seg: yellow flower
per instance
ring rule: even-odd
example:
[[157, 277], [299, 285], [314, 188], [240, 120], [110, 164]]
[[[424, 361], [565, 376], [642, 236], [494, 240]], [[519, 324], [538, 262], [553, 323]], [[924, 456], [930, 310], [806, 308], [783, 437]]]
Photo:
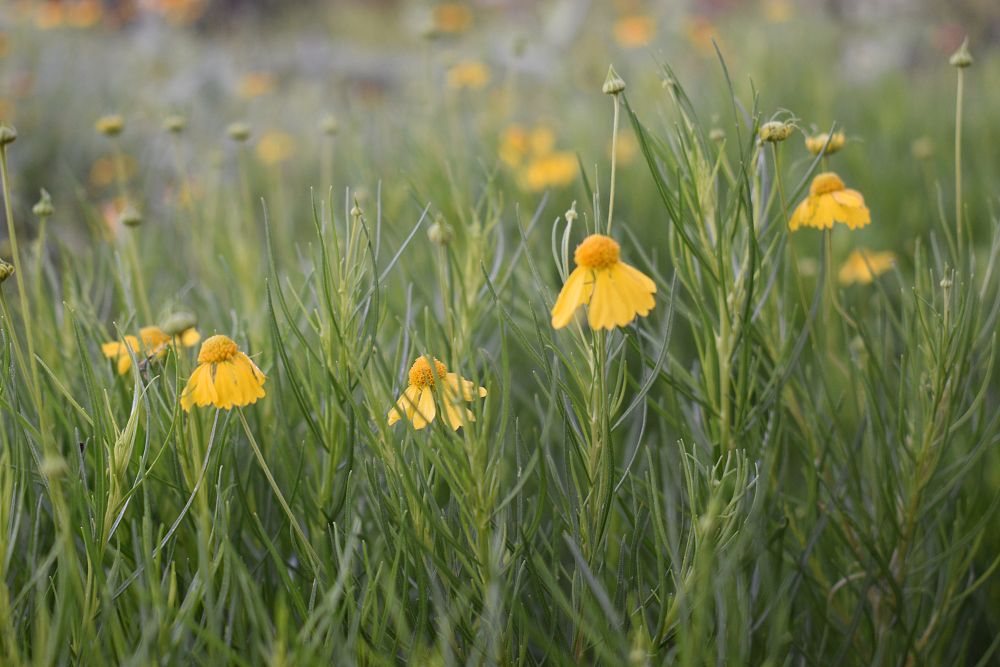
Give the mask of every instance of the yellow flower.
[[863, 227], [870, 223], [870, 213], [861, 194], [855, 190], [846, 188], [840, 177], [830, 171], [816, 176], [811, 183], [809, 195], [796, 207], [789, 224], [791, 230], [796, 230], [802, 227], [811, 227], [819, 229], [832, 229], [834, 222], [845, 223], [851, 230]]
[[479, 90], [486, 86], [490, 78], [490, 71], [487, 65], [479, 61], [465, 61], [457, 64], [448, 69], [446, 79], [448, 87], [454, 89], [462, 89]]
[[122, 341], [109, 342], [102, 345], [102, 352], [106, 358], [116, 359], [117, 371], [120, 375], [126, 374], [131, 368], [131, 354], [151, 359], [161, 357], [166, 353], [168, 344], [171, 338], [160, 329], [154, 326], [140, 328], [139, 337], [128, 335], [124, 336]]
[[617, 326], [624, 327], [638, 316], [646, 316], [655, 305], [656, 285], [650, 278], [637, 269], [620, 261], [620, 245], [611, 238], [600, 234], [594, 234], [587, 237], [575, 250], [574, 259], [577, 266], [567, 279], [552, 310], [552, 326], [557, 329], [567, 326], [579, 306], [588, 305], [588, 321], [592, 329], [611, 329]]
[[74, 4], [67, 7], [67, 22], [71, 25], [78, 28], [88, 28], [93, 26], [99, 22], [102, 17], [103, 11], [103, 5], [97, 0], [80, 0]]
[[845, 144], [846, 140], [846, 135], [842, 132], [834, 132], [832, 136], [828, 133], [822, 133], [806, 137], [805, 142], [807, 150], [814, 155], [818, 155], [825, 150], [825, 155], [831, 155], [841, 150]]
[[574, 153], [566, 151], [559, 151], [533, 159], [526, 167], [522, 175], [523, 186], [532, 191], [540, 191], [552, 187], [559, 187], [567, 185], [576, 177], [578, 169], [578, 162]]
[[243, 77], [239, 82], [237, 88], [238, 95], [245, 99], [251, 99], [269, 94], [274, 91], [276, 84], [275, 76], [265, 72], [251, 72]]
[[201, 407], [212, 405], [217, 408], [227, 409], [252, 404], [266, 395], [263, 386], [266, 378], [250, 358], [240, 350], [233, 340], [223, 335], [214, 335], [205, 340], [199, 353], [197, 367], [190, 377], [181, 396], [181, 406], [187, 412], [194, 405]]
[[515, 168], [520, 165], [528, 151], [529, 140], [527, 131], [520, 125], [515, 124], [507, 127], [501, 135], [500, 139], [499, 154], [500, 159], [510, 167]]
[[471, 10], [464, 4], [457, 2], [447, 2], [436, 5], [433, 10], [433, 25], [436, 30], [443, 33], [460, 33], [466, 31], [471, 25], [473, 19]]
[[183, 331], [173, 337], [173, 343], [188, 348], [192, 347], [198, 343], [201, 339], [201, 334], [196, 328], [191, 327]]
[[634, 48], [646, 45], [654, 38], [656, 30], [656, 23], [652, 17], [645, 15], [633, 15], [623, 17], [616, 21], [613, 28], [615, 40], [621, 47]]
[[844, 285], [856, 283], [863, 284], [871, 284], [875, 278], [889, 270], [894, 264], [896, 259], [894, 253], [886, 251], [872, 251], [865, 249], [854, 249], [840, 268], [838, 275], [839, 282]]
[[[476, 420], [473, 413], [462, 405], [462, 401], [473, 401], [476, 395], [484, 398], [488, 391], [483, 387], [476, 388], [475, 383], [448, 371], [446, 366], [436, 358], [421, 356], [414, 362], [409, 371], [409, 381], [408, 386], [395, 405], [388, 413], [388, 424], [393, 425], [404, 416], [412, 422], [415, 429], [422, 429], [435, 419], [437, 412], [437, 398], [441, 401], [446, 420], [454, 431], [468, 422]], [[437, 394], [435, 389], [437, 380], [443, 381]]]
[[95, 129], [100, 133], [107, 136], [117, 136], [124, 130], [124, 118], [118, 114], [108, 114], [97, 119], [95, 123]]
[[[114, 183], [117, 177], [117, 167], [114, 155], [105, 155], [95, 160], [90, 169], [89, 178], [91, 185], [100, 188], [108, 187]], [[131, 155], [121, 154], [122, 177], [127, 181], [133, 177], [137, 170], [137, 162]]]
[[288, 160], [295, 154], [295, 141], [293, 137], [286, 133], [278, 131], [270, 131], [262, 135], [256, 147], [256, 153], [258, 158], [265, 164], [272, 166]]

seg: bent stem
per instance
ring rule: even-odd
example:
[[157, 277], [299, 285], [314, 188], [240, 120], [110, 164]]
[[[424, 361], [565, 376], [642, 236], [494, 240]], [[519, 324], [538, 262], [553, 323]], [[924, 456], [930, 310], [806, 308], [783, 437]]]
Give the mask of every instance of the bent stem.
[[304, 533], [267, 465], [258, 444], [251, 431], [242, 409], [238, 409], [240, 420], [257, 460], [275, 495], [290, 522], [292, 528], [301, 542], [306, 554], [309, 558], [314, 574], [319, 572], [319, 558]]
[[620, 104], [619, 93], [613, 96], [614, 105], [613, 126], [611, 153], [611, 167], [608, 214], [606, 226], [607, 226], [607, 234], [610, 235], [613, 217], [615, 198], [616, 177], [617, 149], [619, 117]]

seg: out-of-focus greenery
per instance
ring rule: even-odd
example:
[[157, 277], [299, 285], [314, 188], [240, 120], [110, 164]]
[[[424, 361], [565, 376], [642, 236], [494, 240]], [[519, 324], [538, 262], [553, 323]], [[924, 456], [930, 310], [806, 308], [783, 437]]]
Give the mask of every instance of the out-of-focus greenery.
[[[988, 4], [900, 8], [862, 3], [647, 3], [636, 2], [314, 3], [253, 11], [195, 0], [119, 2], [14, 2], [0, 12], [0, 120], [17, 128], [17, 140], [4, 146], [13, 237], [0, 251], [18, 270], [0, 289], [0, 661], [4, 664], [894, 664], [995, 664], [1000, 628], [1000, 540], [995, 531], [1000, 474], [995, 332], [1000, 304], [996, 202], [1000, 58], [994, 43], [1000, 13]], [[613, 101], [600, 88], [610, 62], [627, 82], [620, 109], [614, 232], [625, 260], [656, 280], [657, 305], [649, 316], [605, 336], [574, 326], [553, 332], [548, 316], [561, 282], [558, 264], [608, 213]], [[197, 351], [175, 348], [119, 377], [100, 344], [192, 312], [202, 333], [230, 335], [267, 375], [265, 398], [243, 409], [182, 411], [179, 400]], [[385, 422], [415, 358], [427, 354], [489, 389], [469, 404], [477, 419], [454, 433], [439, 419], [424, 431]], [[865, 197], [873, 223], [861, 230], [788, 231], [787, 218], [820, 170], [834, 170]], [[895, 267], [868, 284], [837, 284], [838, 268], [861, 247], [893, 253]], [[963, 71], [961, 231], [956, 222], [956, 71], [947, 61], [967, 33], [975, 63]], [[834, 129], [846, 133], [844, 149], [819, 160], [806, 150], [805, 137]], [[772, 118], [795, 125], [780, 145], [759, 142], [757, 128]], [[32, 213], [42, 187], [52, 194], [53, 214]], [[99, 119], [117, 114], [121, 133], [98, 132]]]

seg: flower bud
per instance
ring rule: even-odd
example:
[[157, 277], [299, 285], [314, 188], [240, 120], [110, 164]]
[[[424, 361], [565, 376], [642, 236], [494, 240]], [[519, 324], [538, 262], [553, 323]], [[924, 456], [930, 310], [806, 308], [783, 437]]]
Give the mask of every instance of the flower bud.
[[447, 245], [453, 240], [453, 230], [443, 219], [439, 218], [430, 227], [427, 232], [429, 240], [436, 245], [443, 246]]
[[569, 210], [564, 213], [564, 218], [567, 222], [571, 224], [578, 218], [578, 214], [576, 208], [577, 202], [574, 200]]
[[174, 134], [180, 134], [186, 127], [186, 120], [182, 115], [174, 114], [164, 118], [163, 127], [167, 132]]
[[835, 132], [831, 135], [828, 133], [821, 133], [806, 138], [805, 142], [807, 150], [814, 155], [818, 155], [823, 152], [826, 155], [831, 155], [840, 151], [846, 143], [846, 138], [844, 132]]
[[13, 265], [3, 260], [0, 260], [0, 283], [3, 283], [13, 275], [15, 270]]
[[13, 142], [17, 139], [17, 131], [13, 126], [6, 123], [0, 123], [0, 146], [4, 146]]
[[604, 83], [602, 87], [603, 93], [610, 95], [617, 95], [624, 91], [626, 86], [625, 82], [617, 73], [612, 66], [610, 66]]
[[119, 216], [119, 222], [123, 225], [129, 227], [137, 227], [142, 224], [142, 216], [138, 209], [132, 203], [126, 203]]
[[950, 65], [957, 68], [966, 68], [971, 66], [974, 61], [968, 48], [968, 37], [966, 37], [956, 51], [952, 55], [949, 60]]
[[362, 217], [363, 213], [356, 199], [355, 202], [350, 211], [350, 215], [354, 218], [357, 219]]
[[339, 123], [336, 117], [332, 114], [327, 114], [320, 120], [320, 128], [323, 133], [328, 136], [335, 136], [339, 131]]
[[95, 123], [95, 127], [98, 132], [106, 136], [111, 137], [118, 136], [124, 130], [124, 118], [118, 114], [111, 114], [100, 117]]
[[54, 211], [50, 194], [43, 188], [40, 191], [40, 198], [38, 202], [34, 204], [32, 211], [35, 216], [39, 218], [47, 218], [53, 215]]
[[228, 125], [226, 132], [231, 139], [238, 142], [245, 142], [251, 137], [251, 128], [246, 122], [235, 122]]
[[789, 123], [778, 121], [770, 121], [761, 125], [759, 129], [759, 136], [762, 141], [766, 142], [777, 143], [785, 140], [794, 132], [794, 127]]
[[169, 315], [161, 324], [160, 329], [165, 333], [171, 336], [176, 336], [196, 326], [197, 324], [197, 318], [194, 314], [186, 312], [176, 312]]

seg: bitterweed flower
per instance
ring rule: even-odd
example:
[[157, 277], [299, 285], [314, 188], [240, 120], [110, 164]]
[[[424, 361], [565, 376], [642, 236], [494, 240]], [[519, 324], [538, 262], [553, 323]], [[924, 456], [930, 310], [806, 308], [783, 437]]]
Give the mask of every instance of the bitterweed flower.
[[866, 249], [855, 249], [850, 254], [838, 272], [838, 279], [841, 284], [871, 284], [876, 277], [886, 272], [895, 264], [896, 258], [894, 253], [887, 251], [873, 251]]
[[853, 230], [870, 224], [870, 213], [861, 194], [855, 190], [846, 188], [844, 182], [835, 173], [827, 172], [816, 176], [811, 183], [809, 195], [796, 207], [789, 224], [790, 229], [794, 231], [801, 227], [811, 227], [819, 229], [832, 229], [834, 222], [841, 222]]
[[834, 132], [832, 135], [828, 133], [821, 133], [806, 137], [805, 142], [806, 147], [809, 152], [814, 155], [818, 155], [822, 152], [825, 155], [831, 155], [841, 150], [844, 146], [846, 142], [846, 135], [842, 132]]
[[638, 316], [646, 316], [655, 305], [656, 284], [638, 269], [620, 261], [620, 245], [610, 237], [593, 233], [577, 246], [574, 255], [574, 260], [577, 266], [567, 279], [552, 310], [552, 326], [557, 329], [565, 327], [581, 305], [588, 305], [588, 321], [592, 329], [609, 329], [626, 326]]
[[439, 401], [449, 424], [454, 431], [466, 423], [476, 420], [473, 414], [461, 401], [473, 401], [476, 395], [484, 398], [487, 394], [487, 390], [481, 386], [477, 389], [475, 383], [449, 371], [443, 362], [435, 358], [420, 356], [409, 369], [408, 386], [388, 414], [388, 424], [393, 425], [405, 415], [412, 423], [415, 429], [424, 429], [437, 415]]
[[157, 326], [148, 326], [140, 329], [138, 337], [131, 335], [126, 335], [119, 341], [110, 342], [102, 344], [102, 352], [105, 357], [115, 360], [118, 374], [123, 375], [129, 372], [132, 364], [132, 354], [140, 356], [148, 360], [160, 358], [166, 354], [168, 345], [172, 338]]
[[459, 90], [459, 89], [480, 90], [488, 84], [490, 77], [489, 67], [481, 61], [470, 60], [457, 63], [448, 69], [446, 75], [446, 81], [449, 88]]
[[266, 395], [263, 387], [266, 377], [249, 357], [241, 351], [233, 340], [223, 335], [214, 335], [204, 341], [198, 356], [198, 365], [191, 375], [181, 396], [181, 407], [188, 412], [194, 404], [200, 407], [213, 406], [217, 408], [228, 409], [252, 404]]

